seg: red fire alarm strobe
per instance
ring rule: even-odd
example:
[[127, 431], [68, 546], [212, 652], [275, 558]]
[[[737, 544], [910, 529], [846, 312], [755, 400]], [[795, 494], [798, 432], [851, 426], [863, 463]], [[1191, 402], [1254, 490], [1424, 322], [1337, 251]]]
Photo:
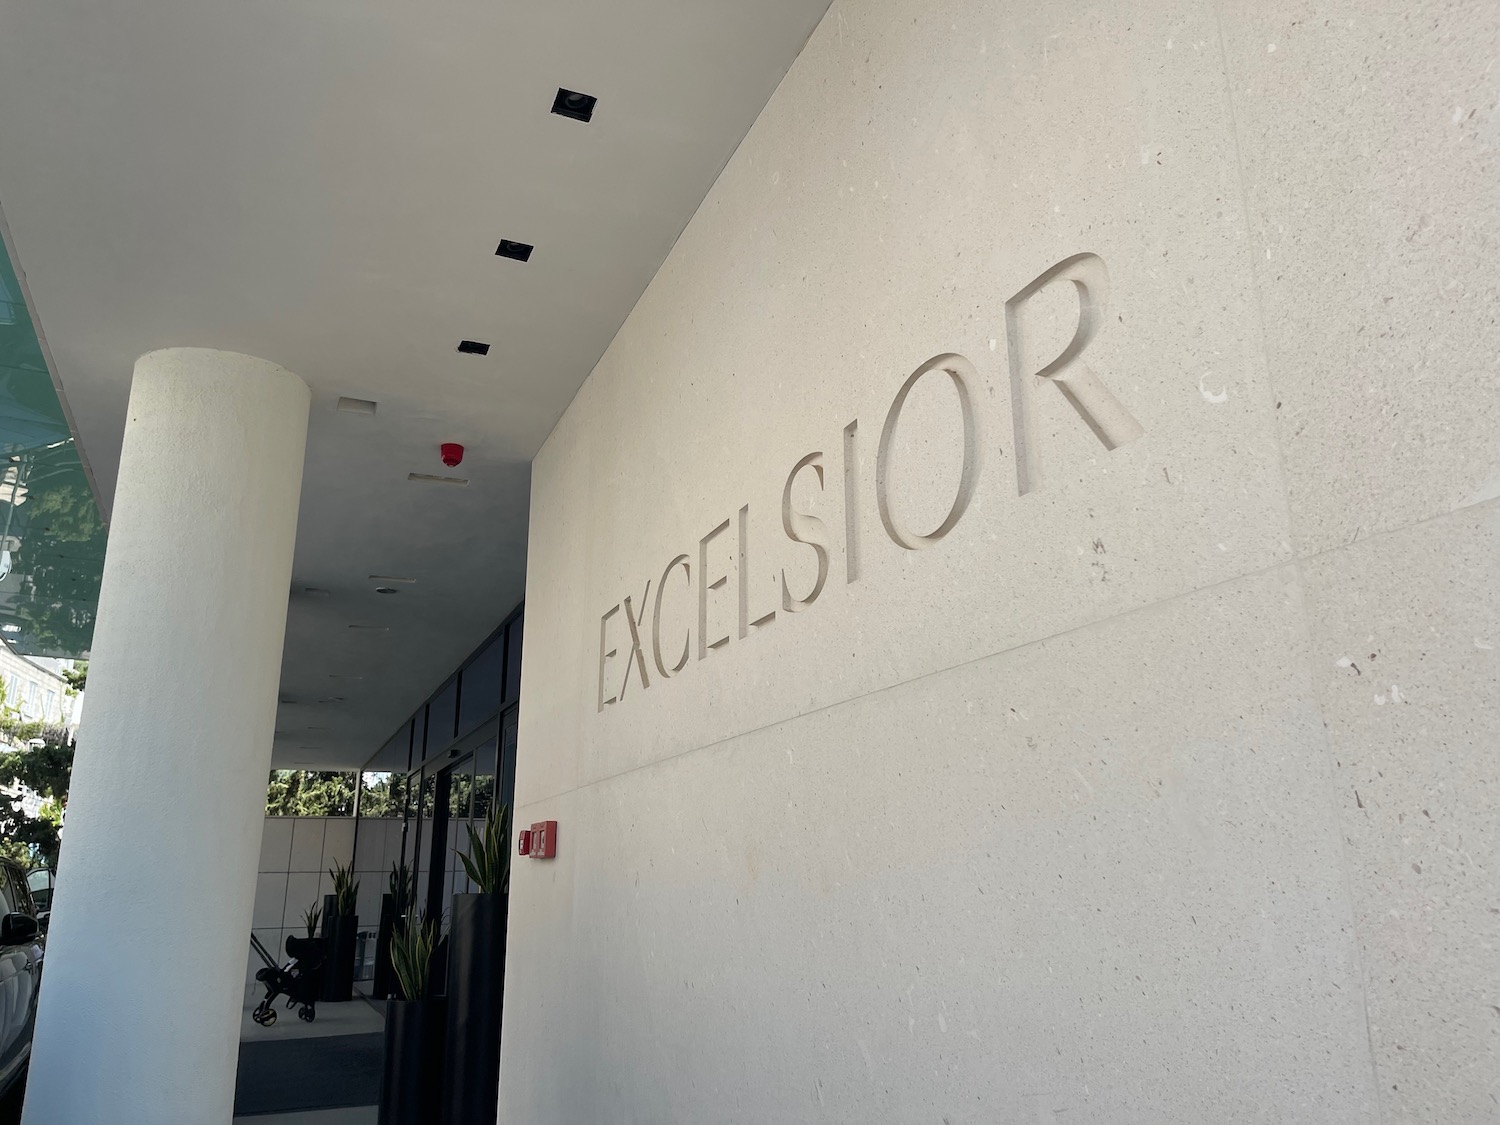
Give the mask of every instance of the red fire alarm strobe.
[[532, 823], [530, 830], [530, 857], [539, 859], [555, 857], [557, 841], [557, 822], [553, 820]]

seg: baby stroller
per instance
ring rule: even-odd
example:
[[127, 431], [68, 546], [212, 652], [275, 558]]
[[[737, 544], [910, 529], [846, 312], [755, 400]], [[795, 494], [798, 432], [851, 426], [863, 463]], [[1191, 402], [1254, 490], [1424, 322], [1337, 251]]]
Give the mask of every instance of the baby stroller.
[[298, 1004], [298, 1018], [311, 1023], [316, 1017], [315, 1005], [320, 989], [321, 974], [324, 961], [324, 946], [321, 939], [290, 936], [286, 940], [287, 953], [290, 959], [284, 966], [279, 967], [258, 937], [252, 933], [250, 942], [267, 966], [256, 973], [256, 980], [265, 984], [266, 994], [250, 1015], [257, 1024], [268, 1027], [276, 1022], [278, 1014], [274, 1007], [275, 1000], [284, 993], [288, 1010]]

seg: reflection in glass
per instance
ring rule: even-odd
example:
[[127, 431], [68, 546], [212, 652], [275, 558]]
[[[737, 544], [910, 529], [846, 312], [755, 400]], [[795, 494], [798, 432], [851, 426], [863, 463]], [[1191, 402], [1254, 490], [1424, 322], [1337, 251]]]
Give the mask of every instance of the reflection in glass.
[[0, 632], [15, 650], [26, 654], [77, 658], [88, 655], [105, 548], [105, 529], [7, 255], [0, 249], [0, 424], [0, 571]]

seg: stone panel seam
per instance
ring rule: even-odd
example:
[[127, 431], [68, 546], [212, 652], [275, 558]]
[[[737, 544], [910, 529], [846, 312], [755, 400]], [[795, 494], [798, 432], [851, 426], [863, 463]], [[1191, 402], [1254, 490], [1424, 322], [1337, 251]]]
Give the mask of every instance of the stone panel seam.
[[[1018, 652], [1079, 632], [1112, 623], [1136, 614], [1147, 612], [1236, 583], [1268, 575], [1280, 570], [1293, 570], [1301, 583], [1300, 564], [1349, 548], [1351, 544], [1343, 544], [1300, 557], [1295, 557], [1122, 611], [1116, 614], [1074, 626], [1006, 648], [983, 654], [865, 692], [839, 699], [809, 710], [786, 715], [659, 758], [537, 797], [515, 802], [516, 811], [540, 806], [595, 786], [751, 735], [806, 718], [988, 660]], [[1359, 545], [1406, 532], [1417, 527], [1456, 515], [1457, 511], [1440, 513], [1406, 526], [1382, 530], [1360, 540]], [[1500, 507], [1500, 497], [1464, 507], [1463, 511], [1486, 507]], [[1303, 621], [1305, 633], [1311, 635], [1305, 615]]]
[[1241, 212], [1256, 312], [1260, 354], [1270, 396], [1274, 441], [1289, 536], [1292, 543], [1298, 620], [1307, 655], [1305, 671], [1307, 696], [1321, 723], [1320, 737], [1325, 761], [1325, 798], [1338, 831], [1340, 875], [1350, 922], [1356, 977], [1360, 984], [1360, 1009], [1365, 1035], [1371, 1092], [1377, 1125], [1384, 1119], [1384, 1102], [1369, 1011], [1370, 985], [1364, 962], [1364, 947], [1358, 921], [1349, 852], [1331, 766], [1334, 750], [1317, 688], [1312, 662], [1314, 655], [1314, 636], [1307, 603], [1303, 563], [1312, 557], [1302, 554], [1289, 483], [1286, 454], [1278, 408], [1278, 373], [1271, 363], [1263, 287], [1264, 281], [1254, 243], [1249, 179], [1246, 173], [1236, 96], [1236, 81], [1225, 38], [1222, 4], [1216, 1], [1213, 6], [1239, 190]]

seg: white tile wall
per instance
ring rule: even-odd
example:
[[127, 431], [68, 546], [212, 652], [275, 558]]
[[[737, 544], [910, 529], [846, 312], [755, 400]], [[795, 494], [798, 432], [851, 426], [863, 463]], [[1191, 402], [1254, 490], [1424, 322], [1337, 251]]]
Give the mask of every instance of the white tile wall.
[[[355, 839], [353, 818], [289, 818], [267, 817], [264, 824], [252, 928], [280, 963], [285, 959], [285, 938], [290, 934], [304, 935], [303, 913], [310, 905], [321, 905], [323, 896], [332, 892], [332, 880], [328, 872], [335, 860], [349, 863]], [[384, 875], [361, 873], [360, 915], [372, 923], [378, 916], [378, 894], [384, 887]], [[247, 984], [264, 964], [247, 944]], [[385, 858], [385, 830], [377, 828], [375, 858]], [[372, 892], [374, 905], [365, 913]]]
[[326, 818], [294, 818], [289, 871], [316, 871], [324, 869], [323, 853]]
[[326, 827], [323, 848], [323, 867], [326, 871], [336, 860], [344, 864], [352, 864], [354, 847], [355, 825], [353, 818], [329, 818], [325, 822]]
[[287, 818], [277, 818], [267, 817], [264, 822], [260, 859], [258, 868], [261, 872], [290, 870], [289, 865], [293, 826], [293, 821]]

